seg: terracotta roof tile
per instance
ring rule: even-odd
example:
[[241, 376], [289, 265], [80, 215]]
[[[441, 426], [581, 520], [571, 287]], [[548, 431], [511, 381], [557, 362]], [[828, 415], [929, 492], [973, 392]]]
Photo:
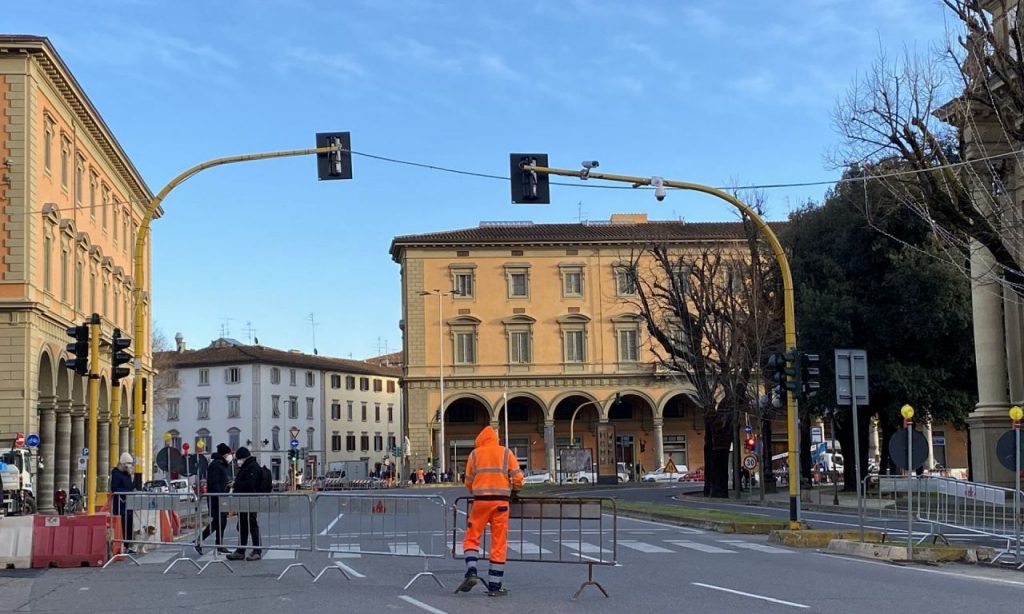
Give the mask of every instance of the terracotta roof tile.
[[362, 361], [345, 359], [279, 350], [263, 346], [249, 345], [232, 345], [221, 347], [209, 347], [197, 350], [187, 350], [183, 352], [159, 352], [154, 357], [154, 361], [169, 365], [170, 368], [182, 368], [236, 364], [262, 363], [290, 367], [330, 371], [363, 375], [373, 375], [398, 378], [402, 375], [402, 369], [382, 367]]

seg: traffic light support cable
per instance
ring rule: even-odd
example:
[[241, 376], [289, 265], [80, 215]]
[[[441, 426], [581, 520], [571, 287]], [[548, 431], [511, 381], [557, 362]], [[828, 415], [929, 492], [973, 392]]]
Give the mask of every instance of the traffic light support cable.
[[[785, 346], [787, 352], [796, 352], [796, 336], [794, 290], [792, 274], [787, 258], [779, 240], [766, 221], [749, 206], [737, 198], [722, 190], [701, 184], [663, 179], [659, 177], [658, 181], [665, 187], [700, 192], [726, 201], [751, 219], [769, 244], [779, 265], [783, 283]], [[787, 395], [787, 429], [789, 468], [788, 480], [790, 500], [790, 529], [800, 528], [800, 511], [798, 435], [797, 426], [798, 402], [795, 394]], [[587, 179], [594, 179], [630, 183], [635, 187], [652, 185], [652, 177], [640, 177], [591, 171], [587, 173]], [[581, 171], [538, 166], [534, 164], [527, 164], [520, 168], [542, 174], [581, 178]]]

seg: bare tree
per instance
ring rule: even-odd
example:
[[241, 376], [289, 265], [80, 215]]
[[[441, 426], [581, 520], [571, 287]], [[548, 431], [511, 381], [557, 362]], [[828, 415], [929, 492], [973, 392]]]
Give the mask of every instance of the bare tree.
[[178, 388], [178, 375], [175, 366], [174, 355], [166, 336], [160, 328], [154, 326], [152, 330], [152, 337], [151, 341], [154, 374], [152, 383], [154, 412], [166, 412], [166, 402], [169, 390]]
[[765, 249], [751, 224], [746, 224], [748, 240], [744, 243], [704, 245], [696, 250], [673, 244], [651, 244], [633, 255], [632, 263], [637, 291], [636, 307], [644, 319], [651, 339], [651, 349], [659, 363], [693, 386], [692, 400], [703, 410], [705, 425], [705, 493], [711, 496], [728, 496], [728, 449], [737, 439], [738, 418], [742, 411], [755, 411], [764, 406], [758, 402], [765, 348], [781, 343], [781, 302], [773, 266], [763, 257]]
[[1014, 1], [1009, 12], [993, 15], [984, 9], [999, 3], [970, 0], [942, 0], [956, 19], [959, 31], [928, 59], [908, 53], [895, 63], [881, 55], [864, 78], [857, 81], [837, 107], [834, 120], [846, 143], [834, 161], [853, 168], [846, 180], [879, 176], [896, 198], [924, 219], [946, 248], [945, 259], [969, 276], [968, 257], [978, 244], [990, 250], [998, 266], [997, 275], [1019, 294], [1024, 294], [1020, 245], [1024, 223], [1020, 208], [1015, 205], [1009, 178], [1021, 173], [1024, 157], [1019, 150], [1024, 133], [1024, 64], [1021, 60], [1022, 16]]

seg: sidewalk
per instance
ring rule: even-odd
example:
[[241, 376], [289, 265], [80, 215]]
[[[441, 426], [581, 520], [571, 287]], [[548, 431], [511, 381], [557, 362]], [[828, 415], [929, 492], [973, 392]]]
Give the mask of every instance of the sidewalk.
[[[816, 485], [812, 488], [802, 487], [801, 492], [801, 509], [809, 511], [834, 512], [858, 514], [857, 496], [855, 492], [843, 492], [843, 483], [839, 483], [838, 505], [835, 504], [835, 488], [832, 484]], [[744, 490], [741, 499], [735, 499], [735, 491], [730, 490], [728, 502], [733, 504], [788, 509], [790, 496], [788, 486], [778, 486], [776, 493], [766, 493], [762, 502], [759, 488]], [[877, 514], [887, 511], [895, 513], [897, 511], [893, 500], [881, 500], [876, 496], [872, 497], [868, 496], [864, 500], [865, 514]], [[698, 493], [678, 495], [679, 500], [684, 501], [691, 497], [697, 500], [704, 500], [703, 493]], [[726, 499], [714, 499], [725, 503]]]

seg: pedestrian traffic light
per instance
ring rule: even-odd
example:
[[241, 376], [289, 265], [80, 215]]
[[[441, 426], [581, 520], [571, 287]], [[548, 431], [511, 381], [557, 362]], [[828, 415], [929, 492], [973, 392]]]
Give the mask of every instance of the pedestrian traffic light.
[[745, 448], [749, 451], [754, 451], [756, 447], [756, 436], [752, 435], [748, 435], [745, 441]]
[[544, 167], [548, 166], [548, 154], [514, 153], [510, 155], [510, 168], [511, 200], [513, 204], [550, 204], [550, 187], [549, 176], [545, 173], [539, 173], [533, 170], [525, 170], [524, 166], [533, 165]]
[[316, 148], [335, 147], [334, 151], [317, 154], [318, 176], [320, 180], [328, 180], [349, 179], [353, 178], [351, 144], [350, 132], [333, 132], [329, 133], [316, 133]]
[[120, 366], [130, 361], [132, 357], [126, 350], [130, 347], [132, 341], [130, 338], [121, 336], [121, 332], [119, 328], [115, 328], [112, 334], [111, 351], [111, 386], [118, 386], [121, 379], [130, 376], [130, 368]]
[[802, 391], [805, 398], [809, 398], [815, 396], [820, 388], [820, 360], [818, 354], [802, 354], [802, 360], [800, 361], [801, 373]]
[[67, 351], [75, 357], [66, 361], [66, 367], [72, 370], [79, 375], [86, 376], [89, 372], [89, 365], [88, 367], [90, 345], [89, 338], [89, 325], [81, 325], [67, 328], [66, 331], [67, 335], [75, 340], [75, 342], [67, 345]]

